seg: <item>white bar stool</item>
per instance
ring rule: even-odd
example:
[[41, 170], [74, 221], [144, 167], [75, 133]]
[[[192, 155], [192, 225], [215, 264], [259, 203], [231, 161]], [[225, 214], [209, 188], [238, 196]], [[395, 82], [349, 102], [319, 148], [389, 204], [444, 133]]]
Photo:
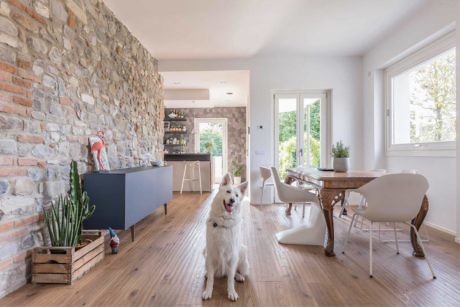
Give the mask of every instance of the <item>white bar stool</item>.
[[[187, 162], [184, 167], [183, 176], [181, 185], [180, 194], [182, 194], [184, 185], [184, 182], [187, 181], [193, 182], [197, 181], [199, 182], [200, 194], [202, 194], [202, 186], [200, 161], [193, 161], [191, 162]], [[198, 170], [198, 178], [195, 177], [195, 171], [196, 167]], [[188, 168], [190, 170], [189, 173], [191, 175], [190, 177], [186, 177], [187, 171]], [[193, 187], [192, 185], [192, 189], [193, 191]]]

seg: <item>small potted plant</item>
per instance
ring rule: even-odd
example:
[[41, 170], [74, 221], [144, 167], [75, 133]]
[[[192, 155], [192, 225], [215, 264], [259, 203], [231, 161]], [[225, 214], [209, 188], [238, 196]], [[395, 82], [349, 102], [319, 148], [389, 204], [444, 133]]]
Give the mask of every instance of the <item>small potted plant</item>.
[[234, 162], [232, 166], [234, 178], [234, 184], [241, 184], [241, 177], [244, 169], [244, 165], [240, 164], [236, 162]]
[[35, 248], [32, 255], [32, 281], [35, 283], [58, 283], [71, 284], [74, 280], [79, 278], [98, 262], [104, 258], [104, 236], [101, 231], [83, 231], [82, 228], [83, 221], [92, 215], [95, 210], [95, 206], [89, 206], [89, 198], [86, 192], [82, 192], [80, 179], [77, 167], [77, 162], [72, 161], [70, 167], [70, 190], [68, 194], [62, 195], [46, 209], [44, 209], [44, 217], [52, 246], [38, 247]]
[[348, 170], [349, 166], [349, 147], [345, 146], [344, 145], [341, 140], [334, 145], [332, 147], [333, 167], [335, 172], [345, 172]]

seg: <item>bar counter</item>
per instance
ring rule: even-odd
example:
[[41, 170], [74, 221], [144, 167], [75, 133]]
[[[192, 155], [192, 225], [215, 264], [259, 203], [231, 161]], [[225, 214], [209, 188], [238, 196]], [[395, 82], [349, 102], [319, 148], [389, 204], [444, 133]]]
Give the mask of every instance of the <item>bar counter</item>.
[[[200, 161], [201, 178], [202, 182], [202, 188], [203, 192], [210, 192], [212, 189], [212, 180], [211, 155], [207, 153], [185, 153], [183, 154], [165, 154], [164, 157], [165, 162], [173, 167], [173, 191], [180, 191], [183, 175], [185, 165], [190, 162], [196, 161]], [[199, 192], [199, 182], [197, 181], [190, 182], [189, 180], [184, 183], [184, 187], [183, 191]], [[191, 173], [188, 169], [186, 177], [190, 178]], [[195, 175], [197, 179], [198, 174], [197, 170], [195, 170]]]

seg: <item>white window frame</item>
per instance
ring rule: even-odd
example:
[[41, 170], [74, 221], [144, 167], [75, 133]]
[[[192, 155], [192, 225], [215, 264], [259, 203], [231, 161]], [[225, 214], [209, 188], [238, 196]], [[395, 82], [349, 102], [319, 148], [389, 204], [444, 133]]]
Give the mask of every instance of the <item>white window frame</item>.
[[[277, 168], [278, 168], [279, 154], [278, 150], [279, 146], [278, 136], [279, 132], [278, 111], [279, 98], [293, 98], [297, 100], [297, 110], [300, 114], [304, 114], [303, 98], [321, 98], [320, 117], [320, 137], [321, 141], [320, 152], [320, 167], [328, 168], [331, 167], [331, 163], [330, 154], [332, 145], [332, 90], [272, 90], [273, 99], [274, 125], [273, 135], [274, 143], [274, 160]], [[300, 150], [304, 151], [304, 145], [303, 138], [298, 138], [297, 143], [297, 150], [296, 154], [298, 163], [304, 159], [300, 157]], [[298, 116], [296, 130], [297, 134], [303, 129], [304, 123], [304, 116]]]
[[389, 156], [456, 156], [456, 141], [440, 142], [432, 142], [408, 144], [393, 144], [393, 108], [391, 99], [392, 95], [392, 91], [391, 82], [392, 78], [451, 49], [456, 47], [455, 32], [451, 32], [443, 37], [417, 51], [398, 62], [390, 66], [384, 70], [385, 120], [385, 132], [386, 154]]

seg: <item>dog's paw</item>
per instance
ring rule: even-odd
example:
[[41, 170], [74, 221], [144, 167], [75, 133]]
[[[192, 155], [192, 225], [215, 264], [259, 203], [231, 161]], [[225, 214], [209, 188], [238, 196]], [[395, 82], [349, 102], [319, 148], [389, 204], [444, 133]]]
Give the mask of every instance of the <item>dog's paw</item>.
[[228, 293], [228, 299], [232, 301], [237, 301], [239, 297], [236, 291], [234, 290], [229, 290]]
[[212, 298], [212, 288], [211, 290], [207, 289], [205, 289], [202, 294], [202, 299], [204, 300], [208, 300]]
[[235, 280], [238, 282], [243, 283], [245, 281], [245, 277], [241, 274], [240, 273], [236, 273], [235, 276]]

